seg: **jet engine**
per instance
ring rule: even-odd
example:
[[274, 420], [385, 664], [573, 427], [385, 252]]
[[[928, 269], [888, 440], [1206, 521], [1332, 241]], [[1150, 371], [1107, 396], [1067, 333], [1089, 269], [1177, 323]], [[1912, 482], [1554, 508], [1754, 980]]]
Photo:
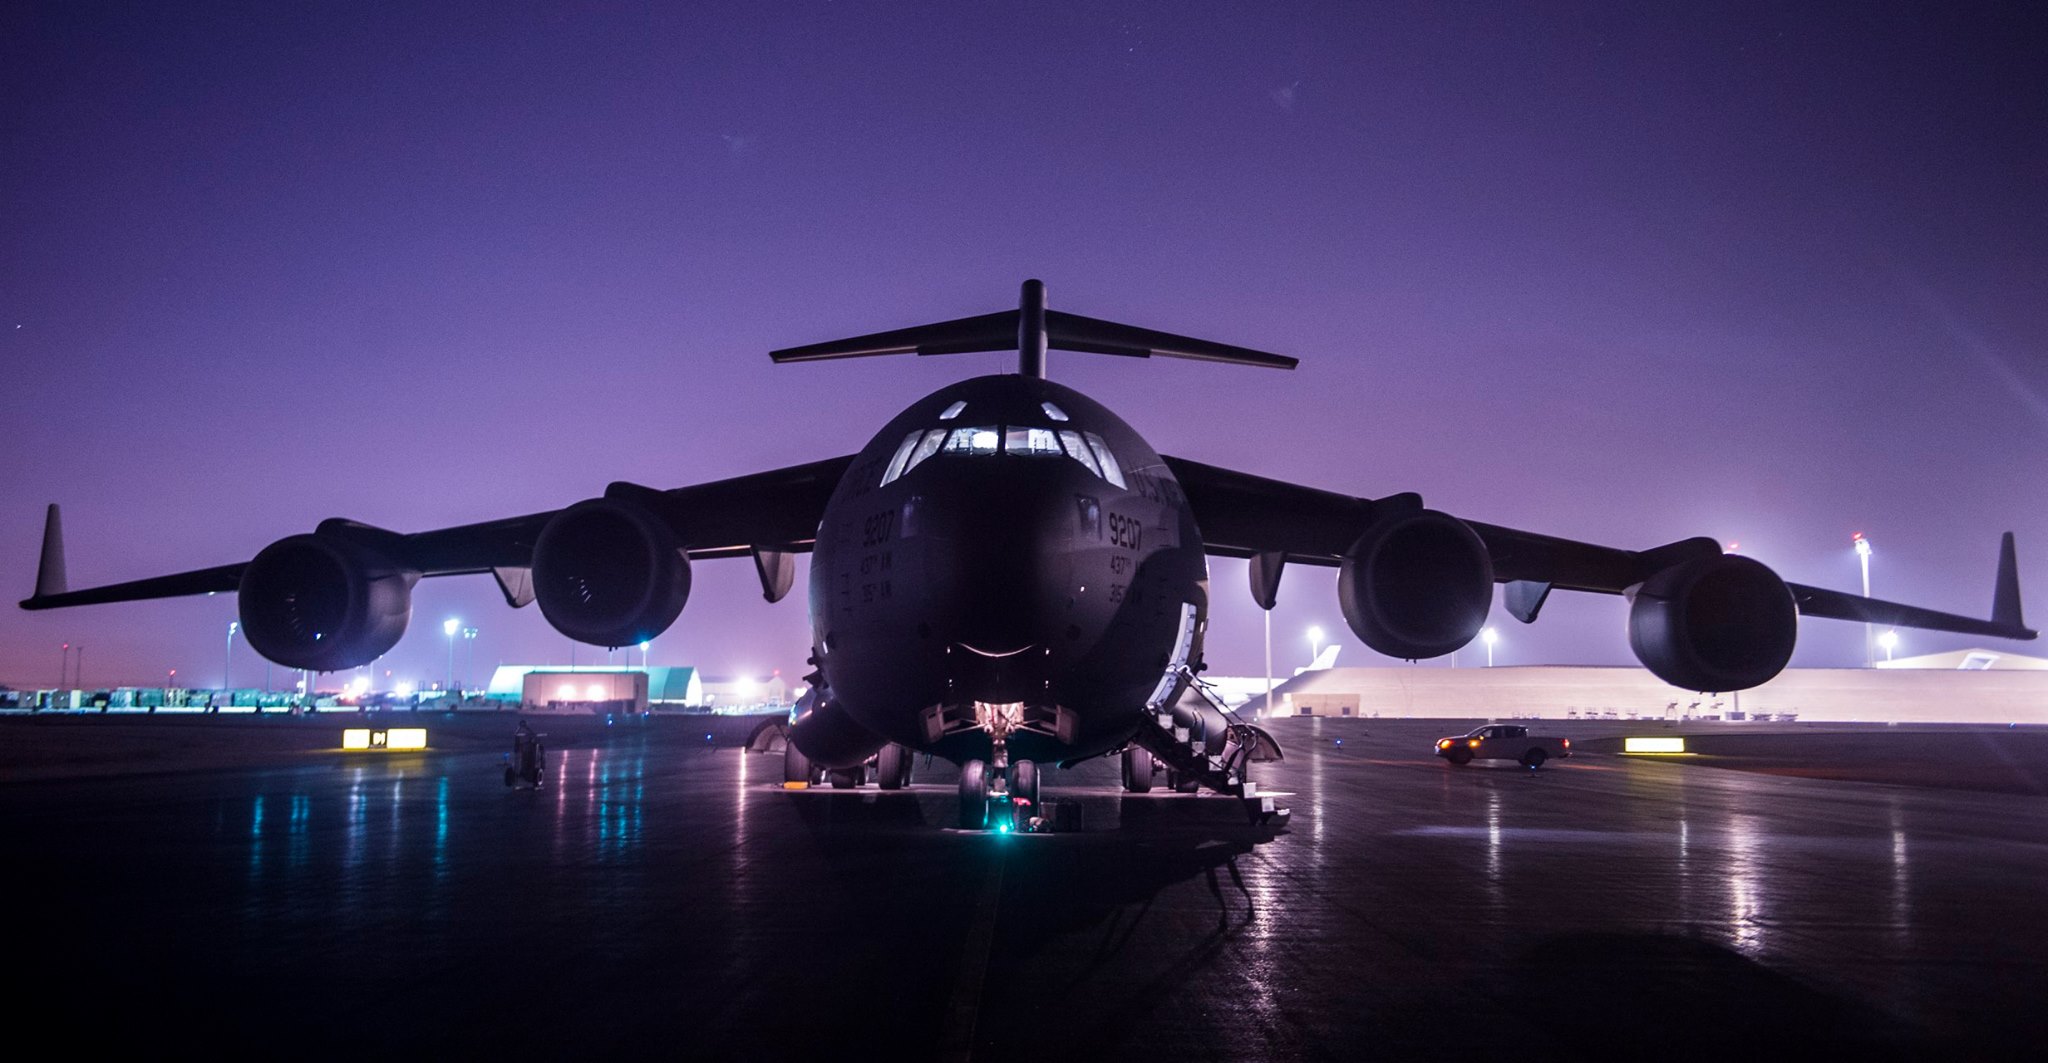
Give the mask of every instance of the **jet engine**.
[[420, 574], [397, 565], [370, 548], [336, 536], [315, 533], [290, 536], [263, 548], [243, 570], [237, 595], [242, 630], [252, 647], [266, 659], [291, 667], [325, 672], [357, 667], [376, 659], [395, 645], [407, 628], [411, 612], [410, 591]]
[[615, 647], [644, 642], [658, 635], [674, 622], [687, 601], [692, 581], [688, 559], [673, 530], [661, 518], [635, 502], [600, 497], [575, 504], [551, 519], [538, 536], [532, 555], [533, 592], [543, 614], [552, 626], [570, 638], [592, 645]]
[[826, 769], [843, 769], [855, 767], [880, 750], [888, 742], [852, 718], [840, 705], [814, 691], [806, 696], [789, 728], [787, 740], [815, 764]]
[[1646, 668], [1669, 684], [1692, 691], [1727, 692], [1755, 687], [1777, 675], [1789, 661], [1797, 636], [1797, 609], [1786, 583], [1762, 563], [1735, 554], [1698, 558], [1655, 573], [1634, 591], [1629, 617], [1629, 640], [1634, 653]]
[[1352, 631], [1372, 649], [1387, 656], [1411, 660], [1441, 656], [1468, 644], [1482, 629], [1493, 599], [1493, 566], [1485, 545], [1468, 525], [1442, 512], [1416, 510], [1375, 522], [1344, 555], [1339, 574], [1340, 607]]

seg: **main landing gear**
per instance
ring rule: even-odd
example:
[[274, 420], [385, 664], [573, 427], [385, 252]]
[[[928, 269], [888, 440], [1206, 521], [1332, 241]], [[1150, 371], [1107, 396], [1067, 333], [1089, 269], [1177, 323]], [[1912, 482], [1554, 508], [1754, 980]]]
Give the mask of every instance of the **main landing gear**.
[[828, 769], [815, 763], [786, 738], [783, 742], [784, 782], [787, 787], [799, 788], [814, 787], [829, 784], [834, 789], [858, 789], [871, 780], [882, 790], [898, 790], [906, 788], [911, 782], [914, 753], [906, 747], [891, 743], [864, 762], [845, 769]]

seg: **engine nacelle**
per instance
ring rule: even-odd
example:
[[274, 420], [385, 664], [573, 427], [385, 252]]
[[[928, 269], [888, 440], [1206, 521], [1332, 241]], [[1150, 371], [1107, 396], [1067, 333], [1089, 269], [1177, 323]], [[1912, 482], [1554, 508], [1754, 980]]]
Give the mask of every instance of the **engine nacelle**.
[[286, 537], [262, 549], [245, 568], [240, 579], [238, 602], [241, 628], [251, 646], [266, 659], [290, 667], [325, 672], [357, 667], [376, 659], [394, 646], [406, 630], [411, 612], [410, 593], [419, 573], [399, 567], [370, 548], [345, 539], [315, 533]]
[[828, 769], [844, 769], [854, 767], [879, 751], [888, 742], [855, 720], [839, 705], [813, 691], [798, 706], [797, 713], [788, 730], [787, 740], [815, 764]]
[[1467, 524], [1439, 511], [1419, 510], [1375, 522], [1347, 552], [1340, 567], [1339, 602], [1350, 629], [1371, 648], [1384, 655], [1408, 660], [1437, 657], [1467, 645], [1480, 632], [1490, 611], [1493, 594], [1493, 566], [1485, 545]]
[[1703, 692], [1731, 692], [1758, 686], [1778, 674], [1789, 661], [1797, 638], [1797, 609], [1788, 587], [1769, 567], [1738, 554], [1701, 557], [1658, 572], [1636, 588], [1629, 615], [1629, 639], [1632, 650], [1647, 669], [1674, 687]]
[[532, 558], [533, 593], [547, 621], [564, 635], [584, 643], [610, 648], [648, 641], [665, 630], [678, 618], [692, 587], [688, 559], [670, 526], [640, 504], [602, 497], [575, 504], [554, 517], [538, 535]]

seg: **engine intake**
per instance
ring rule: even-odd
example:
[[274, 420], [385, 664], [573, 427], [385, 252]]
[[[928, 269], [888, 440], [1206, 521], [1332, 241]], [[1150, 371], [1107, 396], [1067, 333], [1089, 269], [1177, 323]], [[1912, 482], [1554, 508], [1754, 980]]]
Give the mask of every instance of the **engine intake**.
[[1480, 631], [1490, 611], [1493, 593], [1493, 566], [1485, 545], [1468, 525], [1442, 512], [1418, 510], [1376, 522], [1347, 552], [1341, 563], [1339, 582], [1340, 605], [1351, 630], [1372, 649], [1387, 656], [1409, 660], [1442, 656], [1468, 644]]
[[1787, 585], [1767, 565], [1735, 554], [1700, 558], [1657, 572], [1635, 590], [1629, 616], [1629, 639], [1632, 650], [1647, 669], [1671, 685], [1692, 691], [1723, 692], [1747, 689], [1769, 681], [1787, 665], [1797, 638], [1797, 609]]
[[240, 622], [250, 644], [262, 657], [289, 667], [326, 672], [356, 667], [371, 662], [392, 648], [406, 631], [411, 611], [410, 593], [419, 573], [400, 567], [369, 548], [334, 536], [316, 534], [291, 535], [262, 549], [243, 570], [238, 595]]
[[647, 641], [670, 627], [687, 601], [692, 582], [688, 559], [670, 526], [643, 506], [607, 497], [576, 503], [553, 518], [540, 532], [533, 551], [532, 572], [534, 595], [547, 621], [564, 635], [584, 643], [613, 648]]

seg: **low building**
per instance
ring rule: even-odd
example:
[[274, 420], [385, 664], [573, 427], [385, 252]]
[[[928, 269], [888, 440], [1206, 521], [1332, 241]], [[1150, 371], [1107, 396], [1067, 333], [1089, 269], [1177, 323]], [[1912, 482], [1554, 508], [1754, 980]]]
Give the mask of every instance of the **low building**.
[[[698, 670], [692, 667], [638, 667], [502, 665], [495, 669], [486, 692], [489, 699], [516, 704], [526, 711], [550, 711], [549, 705], [559, 703], [561, 707], [551, 711], [698, 711], [706, 706], [706, 696]], [[607, 708], [604, 703], [617, 703], [631, 706]]]
[[1245, 716], [1290, 715], [1444, 718], [1682, 719], [1737, 721], [1867, 721], [2048, 724], [2048, 661], [2014, 654], [1969, 650], [1920, 658], [1918, 668], [1901, 659], [1887, 668], [1789, 668], [1759, 687], [1735, 693], [1699, 693], [1672, 687], [1639, 666], [1506, 666], [1486, 668], [1399, 666], [1308, 671], [1275, 685], [1270, 713], [1261, 694], [1238, 708]]

